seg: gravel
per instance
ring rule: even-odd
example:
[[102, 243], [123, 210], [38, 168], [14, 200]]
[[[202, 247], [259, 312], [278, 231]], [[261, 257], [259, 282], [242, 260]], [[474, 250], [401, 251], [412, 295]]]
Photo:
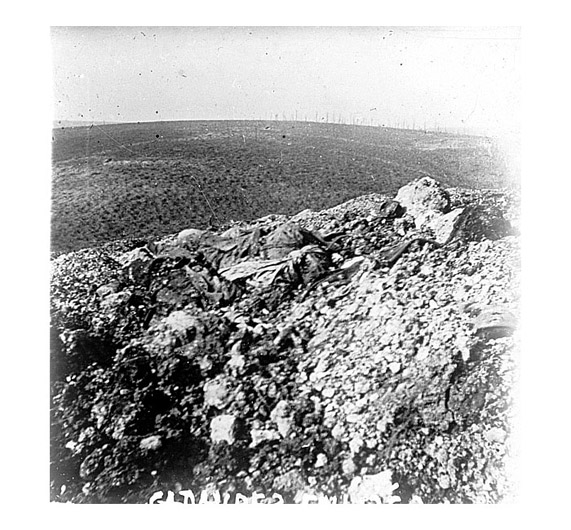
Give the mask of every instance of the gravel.
[[[270, 286], [229, 283], [199, 261], [191, 267], [228, 288], [221, 297], [208, 297], [177, 275], [175, 261], [154, 275], [137, 277], [129, 263], [150, 263], [140, 250], [119, 242], [60, 256], [52, 261], [53, 385], [52, 441], [55, 457], [52, 472], [52, 500], [78, 502], [145, 502], [154, 490], [174, 490], [175, 483], [196, 493], [209, 487], [231, 494], [278, 493], [288, 502], [300, 502], [304, 495], [324, 495], [353, 502], [418, 503], [496, 503], [512, 499], [514, 487], [509, 470], [515, 449], [511, 434], [518, 337], [519, 279], [519, 245], [518, 224], [518, 195], [508, 191], [447, 189], [451, 209], [479, 206], [481, 212], [499, 213], [509, 229], [499, 234], [486, 227], [477, 238], [473, 226], [453, 243], [440, 247], [415, 243], [390, 267], [383, 260], [383, 251], [407, 237], [433, 237], [428, 229], [417, 228], [411, 216], [384, 217], [382, 206], [392, 198], [376, 194], [360, 197], [320, 213], [306, 210], [290, 218], [275, 215], [238, 227], [259, 227], [264, 234], [288, 221], [325, 236], [340, 231], [343, 235], [329, 251], [338, 268], [361, 256], [355, 273], [322, 281], [310, 290], [304, 282]], [[135, 362], [135, 352], [145, 360], [122, 393], [114, 389], [123, 366]], [[99, 398], [111, 411], [98, 422], [91, 408]], [[160, 278], [162, 298], [148, 300], [154, 284], [148, 278]], [[68, 397], [73, 380], [86, 381], [87, 387], [75, 386], [76, 401]], [[157, 243], [158, 248], [176, 245], [175, 235]], [[105, 434], [107, 423], [117, 433], [115, 441]], [[148, 366], [151, 371], [143, 384], [138, 379]], [[114, 475], [100, 463], [113, 461]], [[130, 398], [135, 412], [118, 400]], [[65, 465], [78, 472], [61, 473]]]

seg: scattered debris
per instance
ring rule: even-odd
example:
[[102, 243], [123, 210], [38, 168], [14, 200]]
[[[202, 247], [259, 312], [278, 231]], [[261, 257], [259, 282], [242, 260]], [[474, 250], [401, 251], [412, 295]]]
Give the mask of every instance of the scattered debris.
[[364, 196], [322, 212], [305, 211], [291, 218], [277, 216], [226, 226], [223, 231], [188, 229], [164, 239], [135, 247], [120, 243], [58, 256], [52, 262], [52, 365], [53, 455], [52, 490], [54, 499], [75, 502], [147, 502], [145, 495], [160, 483], [191, 489], [212, 487], [249, 496], [255, 491], [275, 492], [291, 503], [310, 490], [356, 502], [498, 502], [510, 494], [511, 486], [504, 473], [511, 450], [510, 409], [517, 308], [519, 298], [518, 241], [504, 215], [509, 209], [511, 222], [516, 198], [509, 192], [445, 189], [431, 179], [421, 179], [400, 190], [395, 198], [376, 195]]

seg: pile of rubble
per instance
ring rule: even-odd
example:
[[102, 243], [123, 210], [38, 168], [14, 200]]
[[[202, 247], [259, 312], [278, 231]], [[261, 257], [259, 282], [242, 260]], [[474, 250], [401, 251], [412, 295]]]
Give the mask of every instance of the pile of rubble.
[[309, 495], [352, 502], [498, 502], [513, 495], [509, 469], [512, 450], [510, 431], [519, 291], [518, 272], [517, 198], [508, 192], [441, 188], [433, 179], [423, 178], [403, 187], [393, 199], [379, 195], [364, 196], [322, 212], [304, 211], [293, 217], [268, 216], [251, 223], [236, 223], [219, 232], [190, 229], [156, 242], [118, 242], [61, 256], [52, 262], [52, 500], [76, 502], [145, 502], [157, 491], [173, 492], [176, 499], [185, 491], [215, 490], [228, 497], [263, 492], [269, 500], [274, 493], [287, 502], [302, 502]]

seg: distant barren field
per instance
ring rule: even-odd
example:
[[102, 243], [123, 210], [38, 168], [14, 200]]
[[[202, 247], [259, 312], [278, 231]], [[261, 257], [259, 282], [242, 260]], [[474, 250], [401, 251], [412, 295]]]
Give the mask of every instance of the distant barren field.
[[305, 209], [321, 210], [365, 194], [380, 193], [392, 194], [409, 181], [422, 176], [432, 176], [446, 187], [497, 188], [512, 184], [512, 179], [500, 151], [490, 138], [387, 128], [299, 122], [225, 121], [162, 122], [57, 128], [53, 131], [52, 250], [56, 254], [125, 238], [155, 238], [190, 227], [204, 228], [210, 224], [221, 225], [231, 220], [250, 220], [269, 214], [294, 214]]

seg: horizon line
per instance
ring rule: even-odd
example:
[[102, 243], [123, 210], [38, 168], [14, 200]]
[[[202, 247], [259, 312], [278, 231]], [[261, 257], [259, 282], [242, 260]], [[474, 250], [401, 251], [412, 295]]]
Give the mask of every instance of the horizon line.
[[364, 127], [425, 132], [434, 132], [454, 134], [463, 134], [485, 136], [494, 136], [494, 130], [498, 133], [506, 132], [501, 129], [492, 129], [484, 127], [454, 126], [439, 125], [428, 127], [411, 127], [394, 125], [357, 123], [348, 123], [308, 120], [281, 120], [257, 118], [232, 119], [212, 118], [205, 118], [203, 119], [170, 119], [148, 120], [126, 121], [113, 121], [81, 119], [56, 119], [52, 120], [52, 129], [75, 127], [84, 127], [106, 125], [130, 125], [160, 123], [209, 122], [253, 122], [276, 123], [307, 123], [323, 125], [330, 125], [356, 127]]

